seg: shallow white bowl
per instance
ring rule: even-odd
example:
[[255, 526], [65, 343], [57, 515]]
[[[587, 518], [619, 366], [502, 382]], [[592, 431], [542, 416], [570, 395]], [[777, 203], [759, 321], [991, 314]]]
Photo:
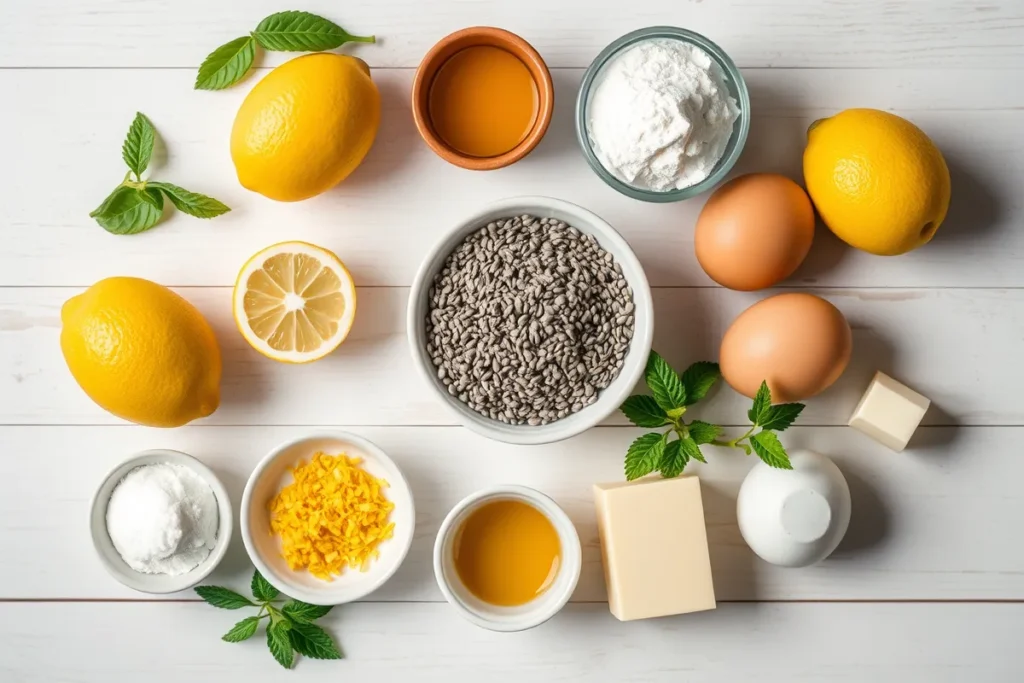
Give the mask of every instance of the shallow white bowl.
[[[433, 554], [434, 573], [439, 587], [446, 599], [465, 618], [476, 625], [489, 630], [505, 632], [520, 631], [535, 627], [547, 621], [560, 611], [569, 600], [577, 584], [581, 571], [582, 561], [581, 544], [575, 527], [565, 512], [552, 499], [536, 490], [524, 486], [506, 485], [484, 489], [465, 498], [452, 509], [443, 521], [436, 537]], [[453, 544], [458, 531], [468, 516], [482, 505], [501, 500], [518, 500], [531, 505], [541, 511], [553, 524], [559, 536], [561, 551], [561, 563], [557, 577], [548, 589], [535, 599], [523, 605], [512, 607], [495, 606], [477, 599], [462, 583], [454, 566]]]
[[[270, 583], [289, 596], [311, 604], [334, 605], [350, 602], [366, 596], [384, 584], [397, 570], [406, 557], [414, 536], [415, 514], [413, 498], [407, 482], [396, 464], [381, 450], [368, 440], [351, 433], [336, 431], [315, 434], [286, 442], [271, 451], [256, 467], [245, 486], [241, 504], [240, 520], [241, 534], [246, 550], [253, 564]], [[280, 538], [271, 532], [268, 505], [281, 488], [293, 481], [290, 469], [310, 459], [318, 450], [334, 456], [340, 453], [363, 459], [362, 467], [373, 476], [387, 480], [390, 485], [385, 495], [396, 505], [389, 519], [395, 523], [394, 536], [379, 545], [380, 557], [373, 561], [366, 572], [350, 569], [330, 581], [321, 580], [305, 571], [291, 571], [282, 555]]]
[[[503, 442], [528, 445], [554, 442], [574, 436], [597, 424], [616, 410], [631, 392], [643, 373], [653, 342], [653, 307], [650, 287], [642, 267], [629, 245], [609, 224], [590, 211], [566, 201], [539, 196], [504, 199], [493, 203], [457, 224], [426, 255], [414, 279], [407, 311], [407, 330], [414, 363], [427, 383], [464, 426], [484, 436]], [[430, 288], [436, 275], [453, 249], [471, 233], [496, 219], [523, 214], [559, 219], [596, 238], [599, 244], [615, 258], [633, 292], [634, 310], [634, 333], [620, 373], [607, 388], [600, 392], [598, 400], [576, 413], [546, 425], [508, 425], [477, 413], [449, 393], [437, 375], [427, 351], [425, 326]]]
[[[93, 544], [104, 567], [112, 576], [123, 584], [137, 591], [154, 594], [166, 594], [185, 590], [197, 584], [208, 576], [222, 560], [230, 543], [232, 531], [232, 508], [230, 499], [224, 486], [211, 470], [192, 456], [177, 451], [156, 449], [141, 452], [129, 458], [108, 473], [91, 500], [90, 525]], [[115, 488], [128, 473], [140, 466], [165, 463], [187, 467], [200, 476], [210, 487], [217, 501], [219, 518], [216, 544], [206, 559], [190, 572], [176, 576], [138, 573], [124, 562], [111, 541], [106, 526], [106, 512], [110, 498]]]

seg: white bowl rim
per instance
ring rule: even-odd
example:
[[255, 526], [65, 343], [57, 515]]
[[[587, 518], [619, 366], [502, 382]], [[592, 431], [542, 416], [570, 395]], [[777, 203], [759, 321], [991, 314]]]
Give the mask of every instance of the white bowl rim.
[[[594, 410], [584, 418], [578, 417], [588, 409], [541, 427], [522, 425], [505, 425], [473, 412], [467, 405], [462, 411], [455, 404], [456, 400], [438, 389], [436, 376], [431, 372], [426, 354], [423, 322], [418, 314], [418, 302], [428, 291], [434, 273], [432, 267], [442, 252], [448, 253], [458, 243], [450, 244], [484, 225], [483, 221], [496, 212], [508, 211], [513, 216], [535, 210], [547, 210], [581, 218], [583, 222], [597, 227], [600, 239], [614, 245], [619, 253], [612, 256], [619, 262], [632, 290], [635, 311], [647, 311], [645, 326], [635, 323], [631, 345], [639, 338], [639, 348], [649, 353], [653, 343], [654, 323], [653, 297], [643, 266], [628, 243], [613, 226], [588, 209], [564, 200], [540, 195], [528, 195], [502, 199], [490, 203], [461, 220], [443, 234], [426, 253], [418, 268], [411, 288], [406, 314], [407, 336], [414, 366], [421, 377], [440, 398], [446, 410], [468, 429], [488, 438], [507, 443], [521, 445], [535, 445], [555, 442], [573, 437], [595, 426], [614, 412], [631, 393], [643, 374], [647, 359], [635, 364], [630, 373], [625, 361], [614, 383], [625, 378], [613, 392], [611, 386], [603, 390], [592, 408], [605, 402], [604, 410]], [[551, 427], [563, 423], [561, 430]]]
[[[230, 545], [233, 528], [232, 501], [224, 485], [211, 469], [194, 456], [172, 449], [149, 449], [133, 454], [108, 471], [101, 480], [90, 500], [89, 526], [93, 547], [106, 571], [122, 584], [134, 590], [149, 594], [161, 595], [179, 592], [197, 585], [213, 572], [223, 559]], [[112, 555], [102, 548], [97, 534], [101, 533], [94, 522], [99, 506], [103, 506], [103, 520], [102, 533], [106, 533], [105, 518], [109, 497], [101, 501], [99, 494], [116, 475], [119, 481], [131, 471], [155, 459], [187, 467], [203, 478], [210, 487], [216, 499], [218, 508], [218, 527], [216, 544], [206, 559], [191, 571], [175, 576], [142, 573], [134, 570], [121, 559], [115, 548]], [[156, 579], [167, 584], [161, 588], [154, 588], [151, 584]]]
[[407, 557], [415, 534], [411, 532], [404, 547], [400, 547], [393, 565], [380, 575], [377, 579], [354, 591], [352, 596], [339, 601], [319, 592], [306, 590], [299, 586], [283, 584], [262, 559], [253, 544], [248, 511], [252, 504], [252, 491], [256, 482], [273, 460], [286, 450], [307, 441], [328, 439], [348, 442], [367, 452], [372, 453], [375, 458], [389, 465], [397, 476], [388, 481], [394, 488], [396, 481], [408, 494], [408, 510], [414, 524], [416, 519], [415, 505], [411, 487], [398, 465], [378, 446], [364, 437], [342, 430], [324, 430], [287, 440], [281, 443], [264, 456], [251, 473], [244, 488], [239, 515], [242, 540], [247, 554], [254, 566], [275, 588], [292, 598], [312, 604], [323, 605], [339, 605], [359, 600], [380, 588], [396, 573]]
[[[451, 509], [442, 522], [435, 538], [433, 549], [433, 569], [438, 586], [448, 603], [453, 606], [460, 615], [475, 625], [489, 630], [503, 632], [516, 632], [530, 629], [545, 623], [557, 614], [569, 601], [576, 588], [582, 569], [582, 547], [575, 525], [561, 506], [549, 496], [535, 489], [520, 485], [496, 485], [479, 490], [465, 497]], [[560, 572], [569, 571], [572, 575], [562, 594], [545, 609], [527, 613], [515, 620], [491, 620], [467, 608], [454, 593], [445, 578], [443, 553], [447, 537], [456, 531], [454, 523], [468, 508], [489, 499], [498, 499], [507, 496], [522, 497], [532, 502], [551, 520], [559, 534], [560, 540], [564, 536], [571, 540], [567, 548], [563, 546], [563, 560]]]

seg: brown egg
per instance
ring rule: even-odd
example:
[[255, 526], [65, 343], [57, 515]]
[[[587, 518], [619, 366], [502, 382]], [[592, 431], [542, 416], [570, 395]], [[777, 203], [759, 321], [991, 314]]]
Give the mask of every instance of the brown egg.
[[732, 289], [748, 291], [769, 287], [790, 276], [804, 260], [811, 246], [814, 232], [814, 211], [807, 193], [793, 180], [778, 174], [759, 173], [740, 176], [723, 185], [711, 195], [698, 218], [695, 230], [695, 250], [698, 261], [707, 274], [719, 284]]
[[749, 397], [755, 395], [762, 381], [767, 381], [775, 403], [798, 401], [814, 396], [833, 384], [845, 370], [852, 351], [852, 332], [844, 316], [833, 304], [819, 297], [804, 293], [785, 293], [765, 299], [748, 308], [736, 318], [723, 337], [720, 352], [720, 366], [723, 377], [734, 390]]

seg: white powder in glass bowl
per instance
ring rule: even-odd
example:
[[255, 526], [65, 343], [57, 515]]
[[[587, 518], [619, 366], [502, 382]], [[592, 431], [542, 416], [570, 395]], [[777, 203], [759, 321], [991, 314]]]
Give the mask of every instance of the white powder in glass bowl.
[[730, 96], [724, 71], [706, 52], [694, 45], [671, 39], [649, 39], [627, 48], [602, 68], [591, 91], [587, 112], [587, 131], [594, 153], [606, 169], [623, 182], [637, 188], [659, 192], [689, 187], [707, 179], [723, 155], [740, 112], [735, 99]]

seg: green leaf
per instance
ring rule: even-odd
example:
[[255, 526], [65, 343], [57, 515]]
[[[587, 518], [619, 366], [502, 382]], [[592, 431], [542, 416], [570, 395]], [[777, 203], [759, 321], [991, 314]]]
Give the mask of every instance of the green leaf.
[[650, 432], [639, 437], [628, 448], [625, 463], [625, 472], [627, 480], [633, 480], [651, 473], [659, 468], [665, 449], [665, 435], [655, 432]]
[[241, 80], [251, 67], [255, 59], [256, 42], [252, 36], [244, 36], [233, 40], [219, 47], [209, 54], [200, 66], [193, 89], [218, 90], [226, 88]]
[[793, 469], [785, 449], [774, 432], [768, 431], [762, 431], [752, 436], [750, 440], [754, 451], [765, 464], [775, 468], [789, 470]]
[[215, 586], [198, 586], [194, 590], [204, 601], [213, 606], [220, 608], [232, 610], [247, 607], [257, 607], [254, 603], [246, 597], [226, 588]]
[[645, 379], [652, 392], [655, 400], [660, 407], [667, 412], [686, 405], [687, 397], [685, 388], [679, 376], [663, 358], [656, 352], [651, 350], [645, 372]]
[[793, 424], [804, 408], [804, 405], [799, 403], [789, 403], [770, 406], [759, 418], [759, 425], [765, 430], [783, 431]]
[[252, 36], [266, 49], [276, 51], [320, 51], [334, 49], [347, 42], [375, 42], [375, 36], [353, 36], [339, 26], [324, 18], [311, 13], [300, 11], [284, 11], [269, 16], [259, 23]]
[[203, 219], [215, 217], [230, 211], [228, 207], [216, 199], [197, 193], [193, 193], [173, 184], [162, 182], [153, 181], [146, 184], [150, 188], [156, 188], [164, 192], [176, 208], [186, 214]]
[[692, 405], [704, 399], [709, 391], [721, 376], [719, 364], [710, 362], [697, 362], [689, 366], [682, 375], [681, 380], [684, 386], [687, 399], [687, 405]]
[[685, 454], [681, 449], [679, 440], [673, 440], [666, 444], [660, 466], [660, 471], [663, 477], [668, 478], [673, 478], [679, 476], [684, 469], [687, 462]]
[[249, 617], [239, 622], [226, 634], [221, 639], [231, 643], [241, 642], [250, 638], [256, 633], [260, 619], [257, 617]]
[[292, 625], [286, 619], [274, 620], [273, 618], [267, 628], [267, 639], [268, 647], [276, 660], [286, 669], [291, 669], [294, 663], [294, 653], [292, 644], [289, 635]]
[[282, 607], [281, 611], [295, 622], [310, 623], [324, 616], [331, 611], [332, 606], [325, 606], [315, 605], [295, 600], [291, 600]]
[[662, 426], [668, 422], [668, 417], [666, 413], [652, 397], [644, 395], [635, 395], [627, 398], [620, 408], [629, 420], [637, 426], [651, 428]]
[[301, 654], [314, 659], [327, 660], [333, 660], [342, 659], [343, 655], [337, 647], [328, 633], [323, 629], [315, 624], [297, 622], [292, 624], [291, 629], [287, 632], [292, 648]]
[[153, 227], [162, 217], [163, 198], [159, 193], [127, 186], [120, 186], [111, 193], [98, 208], [89, 214], [108, 232], [124, 235], [140, 233]]
[[251, 590], [255, 598], [260, 601], [268, 602], [277, 598], [280, 591], [267, 581], [258, 570], [255, 570], [251, 582]]
[[756, 425], [760, 424], [758, 420], [764, 411], [771, 406], [772, 401], [771, 397], [771, 393], [766, 381], [763, 381], [760, 386], [754, 398], [752, 406], [748, 413], [748, 417], [751, 422]]
[[696, 460], [702, 463], [707, 463], [697, 443], [692, 438], [680, 439], [680, 441], [682, 450], [687, 460]]
[[155, 130], [148, 118], [141, 113], [137, 112], [122, 147], [122, 158], [131, 171], [135, 173], [136, 177], [141, 180], [141, 175], [146, 169], [151, 159], [155, 141]]
[[705, 444], [710, 443], [716, 439], [723, 432], [720, 426], [711, 424], [703, 421], [696, 420], [688, 425], [689, 434], [696, 444]]

